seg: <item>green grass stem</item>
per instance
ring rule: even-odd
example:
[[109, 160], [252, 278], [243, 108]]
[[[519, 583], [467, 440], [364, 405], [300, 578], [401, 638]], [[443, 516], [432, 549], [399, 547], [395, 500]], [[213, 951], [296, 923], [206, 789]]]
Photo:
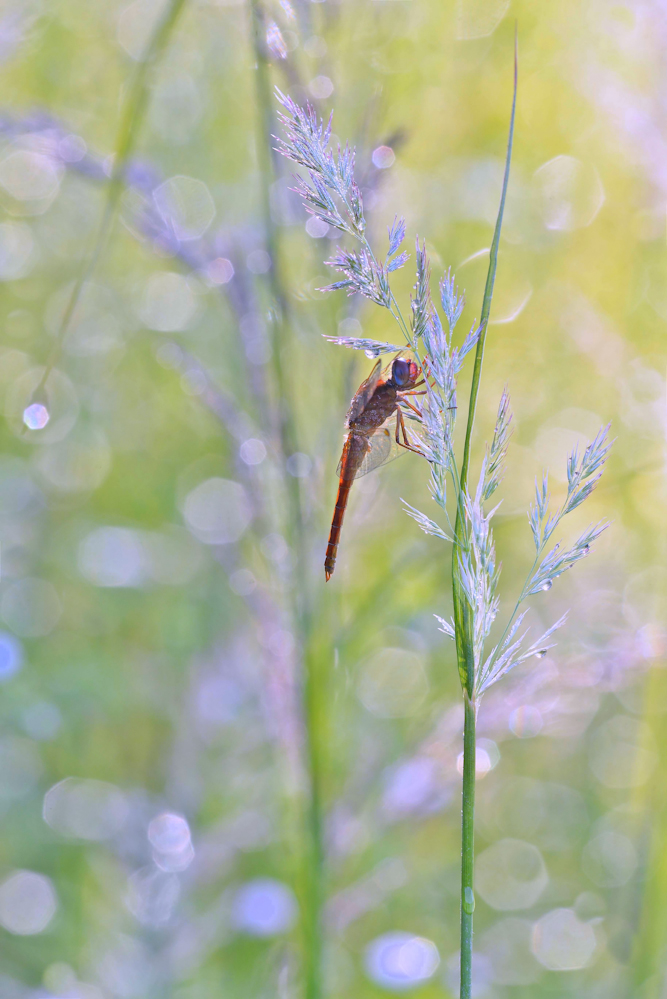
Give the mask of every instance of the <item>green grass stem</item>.
[[312, 610], [310, 596], [306, 533], [299, 480], [284, 473], [286, 459], [298, 449], [295, 415], [292, 406], [294, 393], [288, 379], [284, 361], [290, 326], [289, 302], [282, 275], [278, 230], [271, 212], [270, 187], [276, 179], [273, 155], [272, 135], [276, 130], [269, 62], [266, 55], [264, 14], [259, 0], [251, 0], [252, 36], [256, 63], [255, 74], [257, 112], [257, 149], [261, 179], [261, 200], [267, 246], [272, 263], [267, 278], [271, 300], [272, 328], [272, 365], [276, 404], [276, 425], [286, 499], [288, 537], [295, 551], [296, 563], [290, 594], [297, 646], [302, 651], [301, 674], [301, 707], [305, 747], [305, 765], [308, 787], [302, 825], [304, 839], [300, 863], [304, 999], [322, 999], [323, 912], [325, 863], [323, 835], [322, 802], [323, 736], [325, 728], [324, 703], [316, 665], [319, 660], [312, 647]]
[[458, 554], [460, 546], [468, 544], [464, 534], [464, 499], [467, 488], [472, 438], [480, 386], [485, 344], [492, 301], [501, 231], [511, 163], [516, 105], [518, 60], [515, 35], [514, 81], [512, 106], [501, 198], [493, 237], [480, 321], [480, 334], [477, 344], [472, 380], [458, 496], [453, 551], [452, 583], [457, 659], [459, 672], [463, 689], [465, 709], [462, 796], [462, 825], [460, 999], [470, 999], [472, 992], [473, 923], [474, 901], [474, 821], [476, 745], [475, 741], [476, 707], [474, 696], [474, 658], [471, 611], [463, 598]]
[[122, 112], [120, 125], [114, 148], [113, 166], [108, 185], [101, 219], [88, 253], [76, 279], [40, 382], [33, 395], [39, 395], [43, 390], [48, 377], [58, 360], [75, 311], [85, 287], [93, 275], [109, 236], [120, 196], [124, 187], [125, 169], [135, 147], [140, 128], [144, 120], [150, 96], [148, 74], [159, 62], [167, 46], [174, 27], [188, 0], [169, 0], [147, 45], [143, 56], [137, 65]]
[[461, 869], [461, 999], [470, 999], [472, 983], [472, 965], [474, 894], [473, 878], [474, 870], [474, 818], [476, 767], [476, 707], [465, 690], [464, 695], [465, 714], [464, 721], [464, 747], [462, 793], [462, 834]]

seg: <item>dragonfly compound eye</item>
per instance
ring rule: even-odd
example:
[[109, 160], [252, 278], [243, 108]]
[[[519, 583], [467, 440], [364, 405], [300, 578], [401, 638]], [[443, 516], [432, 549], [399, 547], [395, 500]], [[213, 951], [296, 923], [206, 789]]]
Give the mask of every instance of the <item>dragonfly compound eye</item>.
[[412, 375], [411, 369], [415, 367], [414, 362], [398, 358], [393, 362], [392, 373], [393, 379], [397, 386], [402, 387], [410, 383]]

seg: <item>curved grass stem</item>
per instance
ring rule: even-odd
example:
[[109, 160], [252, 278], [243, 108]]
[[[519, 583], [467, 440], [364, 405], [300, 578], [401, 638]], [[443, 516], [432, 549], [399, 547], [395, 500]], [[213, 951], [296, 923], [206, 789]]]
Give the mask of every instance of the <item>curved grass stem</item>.
[[169, 0], [148, 43], [144, 54], [136, 68], [122, 112], [121, 121], [114, 149], [113, 167], [109, 181], [101, 219], [72, 290], [42, 377], [33, 395], [37, 396], [43, 391], [45, 384], [59, 357], [74, 314], [84, 289], [94, 272], [108, 240], [120, 196], [124, 187], [125, 169], [136, 144], [136, 140], [144, 119], [150, 95], [148, 80], [149, 71], [159, 62], [166, 48], [174, 28], [188, 0]]

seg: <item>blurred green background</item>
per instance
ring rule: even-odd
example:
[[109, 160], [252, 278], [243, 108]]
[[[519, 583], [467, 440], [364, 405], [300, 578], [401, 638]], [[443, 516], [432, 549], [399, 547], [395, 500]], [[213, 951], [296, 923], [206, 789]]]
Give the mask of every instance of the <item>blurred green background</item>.
[[[0, 457], [0, 995], [5, 999], [236, 999], [300, 996], [299, 875], [304, 852], [302, 811], [307, 763], [298, 693], [305, 658], [316, 690], [314, 735], [321, 772], [326, 849], [325, 995], [368, 999], [403, 990], [420, 999], [457, 995], [461, 700], [452, 647], [432, 616], [449, 616], [450, 554], [401, 512], [400, 496], [429, 512], [426, 465], [410, 454], [355, 484], [334, 579], [325, 587], [322, 567], [347, 404], [372, 361], [325, 341], [321, 334], [396, 339], [385, 312], [367, 303], [320, 292], [336, 235], [312, 222], [291, 193], [290, 164], [267, 161], [273, 83], [334, 119], [333, 132], [357, 145], [357, 173], [379, 253], [395, 213], [407, 216], [409, 238], [426, 237], [435, 279], [451, 265], [467, 295], [466, 324], [478, 316], [500, 186], [510, 107], [514, 23], [518, 22], [520, 61], [515, 149], [482, 387], [475, 459], [479, 463], [504, 384], [511, 394], [516, 426], [495, 531], [509, 608], [534, 557], [526, 516], [536, 474], [549, 465], [554, 496], [562, 492], [567, 451], [611, 420], [616, 443], [605, 479], [568, 529], [608, 516], [612, 523], [592, 557], [532, 602], [531, 624], [545, 627], [572, 608], [556, 649], [512, 674], [485, 697], [479, 716], [476, 997], [659, 997], [665, 995], [665, 793], [665, 505], [667, 150], [664, 6], [656, 0], [544, 4], [504, 0], [355, 0], [186, 3], [161, 60], [147, 73], [148, 99], [109, 241], [60, 345], [58, 327], [99, 225], [123, 105], [163, 5], [159, 1], [7, 0], [0, 16], [0, 223], [2, 450]], [[407, 310], [415, 255], [394, 284]], [[55, 366], [39, 399], [32, 395], [55, 348]], [[307, 603], [313, 627], [298, 625]]]

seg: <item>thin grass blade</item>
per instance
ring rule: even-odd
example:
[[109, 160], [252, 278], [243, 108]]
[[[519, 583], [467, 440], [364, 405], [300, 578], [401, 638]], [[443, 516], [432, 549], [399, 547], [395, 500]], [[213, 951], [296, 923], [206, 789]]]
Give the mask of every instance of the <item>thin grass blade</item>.
[[518, 71], [518, 57], [517, 44], [515, 38], [515, 49], [512, 105], [502, 189], [501, 196], [490, 253], [489, 264], [480, 319], [480, 333], [477, 344], [473, 374], [461, 476], [461, 489], [466, 490], [472, 433], [474, 424], [488, 322], [491, 309], [497, 265], [498, 253], [511, 165], [515, 120]]

